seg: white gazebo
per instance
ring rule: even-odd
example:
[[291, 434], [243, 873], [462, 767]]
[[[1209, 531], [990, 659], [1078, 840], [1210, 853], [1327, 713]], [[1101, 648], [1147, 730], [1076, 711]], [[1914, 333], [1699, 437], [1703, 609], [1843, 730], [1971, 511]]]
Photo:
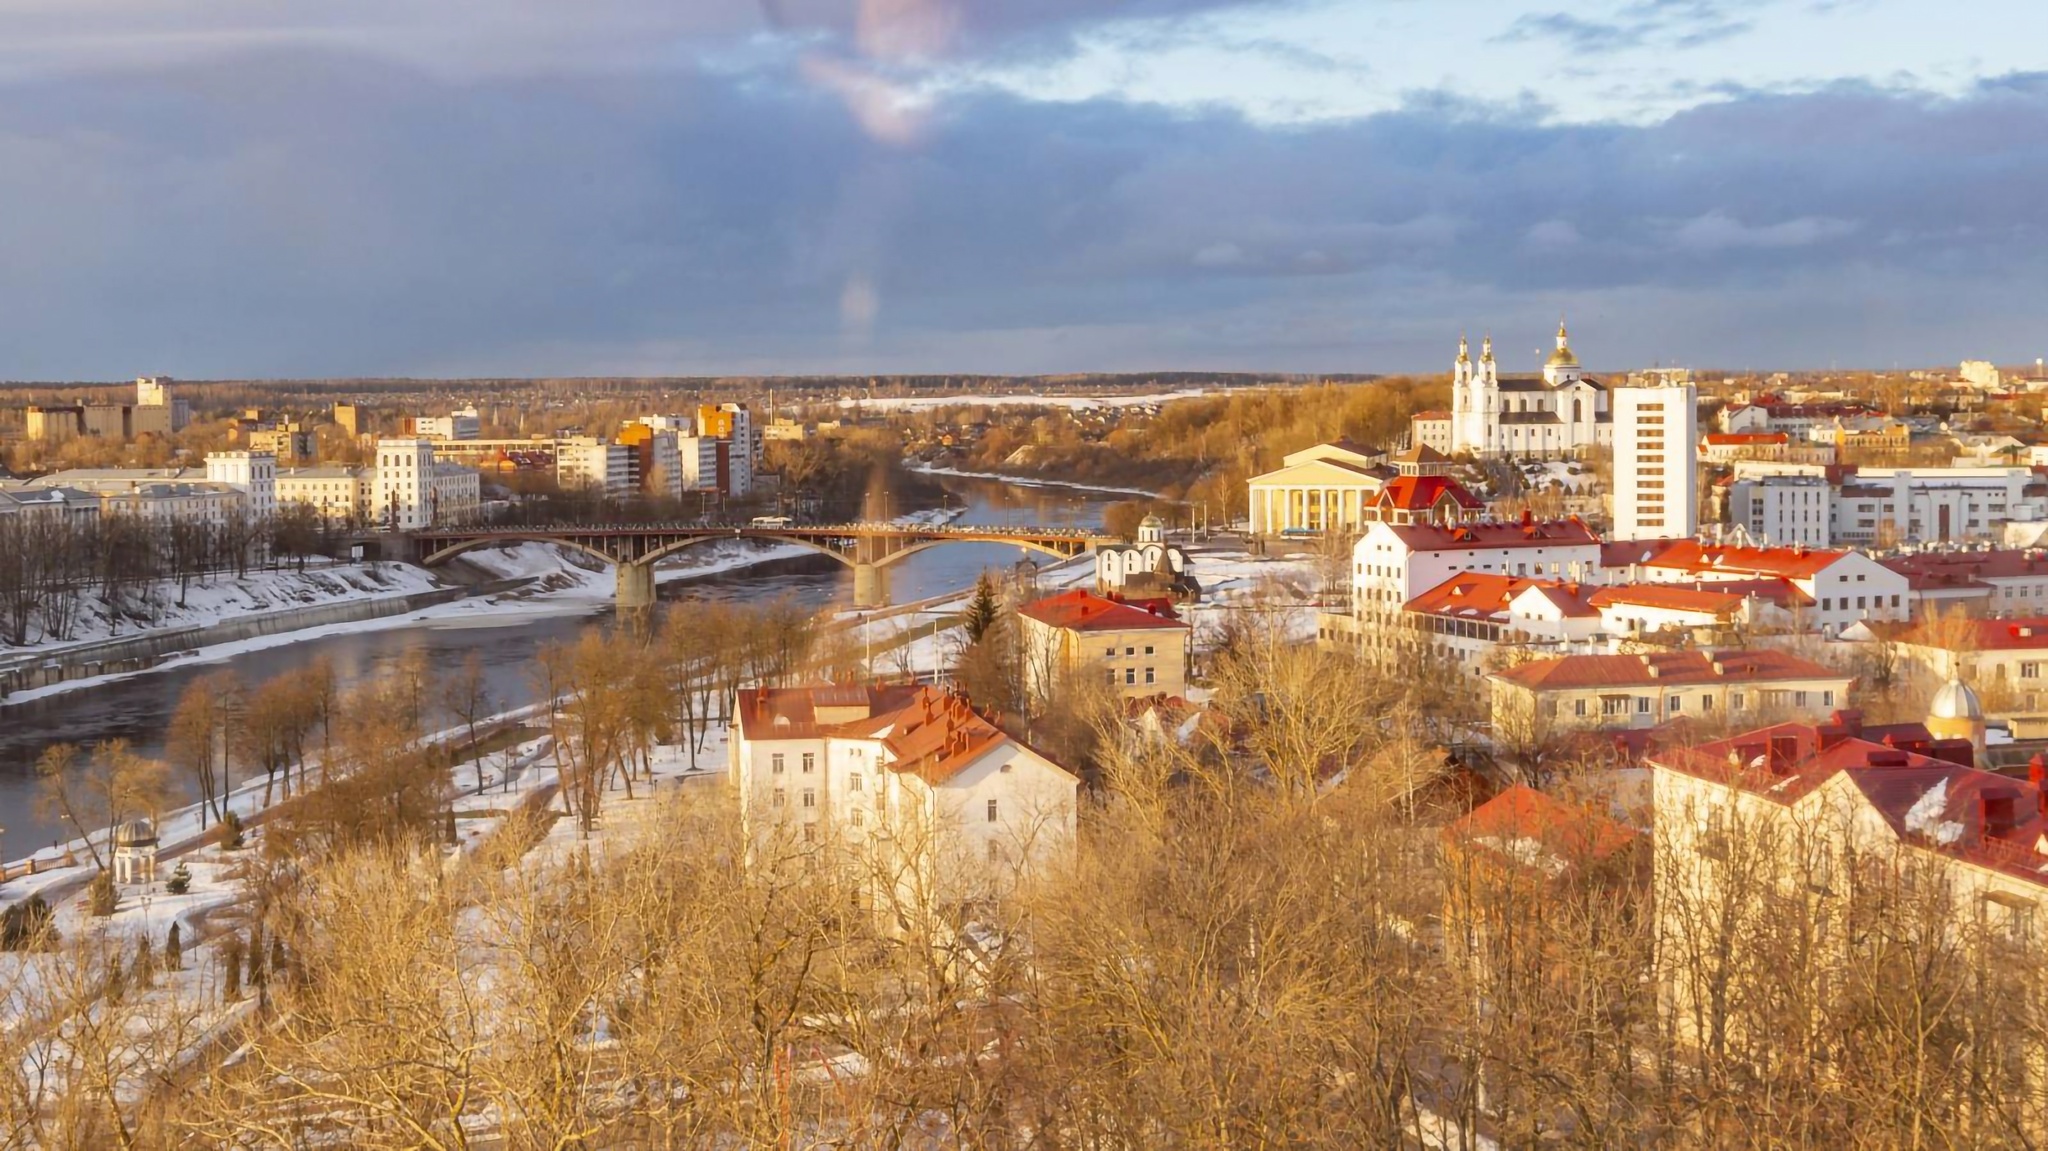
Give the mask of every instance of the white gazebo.
[[151, 820], [138, 818], [123, 823], [116, 828], [114, 839], [114, 878], [117, 883], [127, 884], [156, 882], [156, 860], [159, 842], [158, 833]]

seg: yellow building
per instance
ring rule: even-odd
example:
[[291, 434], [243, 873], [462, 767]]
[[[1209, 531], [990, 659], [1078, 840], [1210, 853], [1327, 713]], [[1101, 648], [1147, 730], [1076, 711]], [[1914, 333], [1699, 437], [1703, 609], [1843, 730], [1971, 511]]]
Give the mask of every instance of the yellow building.
[[1123, 697], [1182, 696], [1186, 689], [1188, 626], [1175, 618], [1164, 604], [1151, 610], [1077, 589], [1028, 604], [1018, 610], [1023, 635], [1025, 689], [1040, 705], [1053, 694], [1060, 679], [1068, 675], [1097, 675]]

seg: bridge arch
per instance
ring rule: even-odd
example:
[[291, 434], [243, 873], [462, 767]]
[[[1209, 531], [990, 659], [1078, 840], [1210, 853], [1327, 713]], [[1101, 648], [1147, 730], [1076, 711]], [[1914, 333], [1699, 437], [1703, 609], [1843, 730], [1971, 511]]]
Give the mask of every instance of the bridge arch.
[[615, 566], [622, 562], [618, 557], [563, 535], [538, 530], [533, 532], [500, 533], [459, 541], [425, 555], [420, 561], [421, 567], [433, 567], [468, 551], [512, 543], [542, 543], [578, 551]]
[[1086, 547], [1069, 554], [1047, 545], [1030, 540], [992, 537], [988, 538], [945, 539], [926, 540], [912, 544], [875, 561], [876, 568], [885, 567], [927, 549], [955, 544], [981, 544], [1016, 548], [1048, 556], [1058, 560], [1068, 560], [1086, 552]]
[[766, 543], [793, 543], [831, 557], [849, 566], [858, 566], [855, 558], [814, 540], [768, 533], [746, 531], [727, 534], [712, 534], [682, 538], [649, 551], [642, 559], [648, 563], [657, 563], [688, 548], [707, 543], [735, 540], [751, 540]]

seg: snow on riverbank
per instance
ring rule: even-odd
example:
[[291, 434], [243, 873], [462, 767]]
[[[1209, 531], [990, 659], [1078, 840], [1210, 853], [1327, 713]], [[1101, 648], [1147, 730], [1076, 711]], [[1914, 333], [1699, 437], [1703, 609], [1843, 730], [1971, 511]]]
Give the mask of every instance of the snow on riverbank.
[[[100, 596], [85, 597], [72, 633], [62, 641], [44, 637], [24, 647], [0, 646], [0, 658], [21, 653], [55, 653], [84, 644], [130, 637], [154, 631], [207, 626], [256, 614], [362, 599], [386, 598], [433, 590], [439, 585], [431, 573], [408, 565], [389, 563], [362, 563], [312, 567], [305, 571], [254, 569], [242, 578], [223, 572], [191, 583], [181, 598], [175, 582], [165, 582], [123, 597], [127, 609], [119, 620]], [[133, 616], [152, 617], [140, 623]]]

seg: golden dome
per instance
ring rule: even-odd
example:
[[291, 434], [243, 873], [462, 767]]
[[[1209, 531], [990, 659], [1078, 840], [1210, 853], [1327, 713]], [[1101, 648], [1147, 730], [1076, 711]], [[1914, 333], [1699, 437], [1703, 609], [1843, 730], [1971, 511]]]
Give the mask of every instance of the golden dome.
[[1580, 366], [1576, 357], [1568, 347], [1559, 347], [1548, 359], [1547, 366], [1556, 367], [1576, 367]]

